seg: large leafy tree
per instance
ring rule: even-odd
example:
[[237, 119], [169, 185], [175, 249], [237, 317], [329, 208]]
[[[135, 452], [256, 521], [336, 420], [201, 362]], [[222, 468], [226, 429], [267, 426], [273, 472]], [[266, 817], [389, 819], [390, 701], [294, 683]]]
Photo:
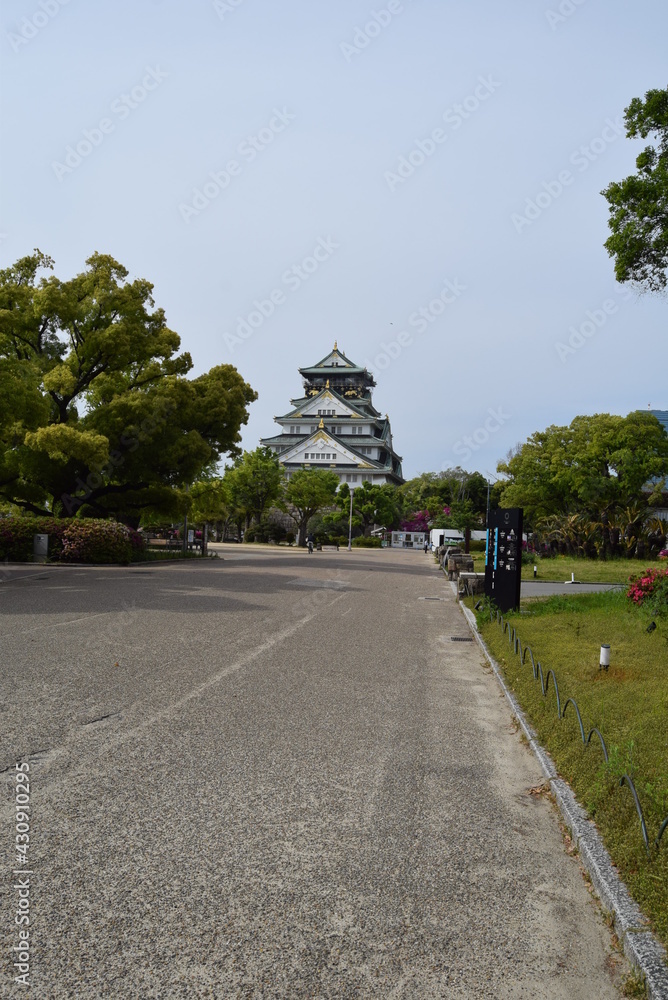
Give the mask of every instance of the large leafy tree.
[[623, 417], [606, 414], [576, 417], [568, 427], [552, 426], [534, 435], [496, 468], [508, 478], [501, 486], [500, 501], [502, 506], [519, 506], [524, 508], [528, 522], [533, 524], [548, 516], [584, 513], [592, 519], [608, 518], [613, 511], [631, 507], [646, 498], [650, 499], [648, 484], [653, 483], [654, 494], [658, 498], [668, 472], [668, 437], [659, 421], [651, 414], [638, 411]]
[[[374, 485], [364, 481], [361, 487], [353, 488], [353, 516], [362, 528], [365, 535], [369, 534], [375, 524], [382, 525], [387, 528], [391, 528], [397, 523], [400, 512], [400, 504], [396, 487], [390, 484]], [[337, 504], [343, 512], [348, 513], [350, 508], [350, 487], [345, 483], [340, 487], [336, 497]]]
[[247, 530], [253, 521], [259, 526], [263, 515], [280, 497], [284, 481], [284, 473], [277, 457], [269, 448], [259, 447], [251, 452], [245, 452], [237, 459], [231, 468], [226, 469], [224, 479], [232, 506], [242, 514]]
[[654, 89], [647, 92], [644, 99], [634, 98], [625, 110], [626, 133], [629, 138], [655, 136], [656, 145], [648, 145], [636, 159], [637, 172], [618, 182], [611, 183], [602, 193], [608, 202], [610, 211], [609, 226], [612, 233], [604, 245], [615, 262], [615, 274], [618, 281], [632, 283], [646, 291], [662, 291], [666, 289], [668, 269], [668, 88], [661, 90]]
[[298, 527], [298, 544], [304, 546], [307, 525], [310, 519], [321, 510], [334, 505], [339, 479], [336, 473], [323, 469], [299, 469], [293, 473], [286, 485], [283, 498], [286, 509]]
[[53, 260], [37, 251], [0, 273], [0, 389], [11, 388], [12, 408], [0, 403], [0, 498], [34, 513], [71, 516], [77, 513], [112, 516], [136, 524], [145, 509], [172, 513], [184, 504], [183, 488], [225, 454], [238, 454], [239, 429], [247, 420], [247, 406], [257, 395], [232, 366], [221, 365], [191, 381], [185, 377], [193, 365], [188, 353], [178, 354], [179, 336], [167, 327], [163, 310], [154, 308], [151, 283], [140, 279], [129, 283], [127, 270], [108, 255], [95, 254], [87, 260], [87, 270], [68, 281], [39, 276], [40, 271], [53, 269]]
[[[402, 485], [399, 490], [407, 516], [411, 517], [415, 511], [428, 511], [435, 525], [441, 527], [454, 526], [452, 519], [443, 521], [454, 511], [467, 511], [465, 520], [472, 520], [472, 525], [484, 521], [487, 501], [487, 482], [479, 472], [469, 472], [457, 467], [437, 473], [424, 473]], [[469, 507], [474, 513], [469, 517]]]

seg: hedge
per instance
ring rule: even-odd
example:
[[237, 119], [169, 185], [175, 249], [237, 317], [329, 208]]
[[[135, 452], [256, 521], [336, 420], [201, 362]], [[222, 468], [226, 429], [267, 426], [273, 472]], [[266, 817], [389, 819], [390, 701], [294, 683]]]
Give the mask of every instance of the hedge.
[[27, 561], [33, 557], [33, 535], [46, 533], [49, 537], [48, 560], [73, 563], [119, 563], [126, 564], [143, 556], [145, 549], [145, 541], [138, 531], [114, 521], [90, 519], [61, 519], [38, 517], [9, 517], [0, 519], [0, 560]]

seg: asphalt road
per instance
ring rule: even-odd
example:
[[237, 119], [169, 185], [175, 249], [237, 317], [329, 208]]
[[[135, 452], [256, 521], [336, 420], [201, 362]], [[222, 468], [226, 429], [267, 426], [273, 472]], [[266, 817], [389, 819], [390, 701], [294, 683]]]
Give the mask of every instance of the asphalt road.
[[[535, 789], [541, 782], [539, 767], [516, 733], [508, 708], [475, 643], [451, 641], [469, 633], [442, 573], [423, 553], [383, 551], [308, 554], [227, 547], [225, 561], [118, 568], [47, 568], [0, 584], [2, 822], [2, 996], [58, 998], [506, 998], [606, 1000], [620, 995], [612, 979], [619, 962], [575, 860], [565, 852], [554, 809]], [[13, 915], [20, 907], [14, 850], [15, 766], [17, 759], [30, 765], [30, 991], [14, 984], [11, 947], [18, 941]]]

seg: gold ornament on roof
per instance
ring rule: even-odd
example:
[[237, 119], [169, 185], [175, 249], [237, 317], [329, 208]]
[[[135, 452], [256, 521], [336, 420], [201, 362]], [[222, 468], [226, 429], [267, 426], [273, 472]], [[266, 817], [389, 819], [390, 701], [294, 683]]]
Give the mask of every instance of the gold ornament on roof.
[[335, 339], [334, 345], [334, 349], [335, 351], [338, 350], [337, 342]]
[[319, 429], [324, 429], [324, 423], [322, 417], [321, 418], [319, 424]]
[[329, 389], [330, 387], [330, 381], [328, 378], [326, 381], [326, 388]]

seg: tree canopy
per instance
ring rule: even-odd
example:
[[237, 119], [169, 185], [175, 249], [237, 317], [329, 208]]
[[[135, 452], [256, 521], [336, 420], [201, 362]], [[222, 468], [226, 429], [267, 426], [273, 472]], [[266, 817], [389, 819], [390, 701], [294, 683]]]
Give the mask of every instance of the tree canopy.
[[630, 138], [654, 136], [658, 146], [648, 145], [636, 159], [637, 172], [618, 182], [611, 183], [602, 193], [608, 202], [610, 211], [609, 224], [612, 234], [605, 243], [608, 254], [615, 259], [615, 274], [618, 281], [632, 283], [645, 290], [656, 292], [666, 290], [668, 267], [668, 88], [648, 90], [644, 99], [634, 98], [625, 110], [626, 135]]
[[303, 545], [308, 522], [317, 512], [334, 505], [339, 482], [339, 478], [336, 473], [325, 469], [302, 469], [294, 471], [286, 485], [283, 498], [286, 509], [298, 526], [298, 544]]
[[231, 504], [243, 516], [247, 529], [253, 520], [259, 524], [265, 511], [280, 499], [284, 481], [284, 471], [278, 459], [271, 449], [264, 447], [259, 447], [251, 452], [245, 452], [235, 460], [234, 465], [226, 470], [224, 478]]
[[[397, 521], [401, 508], [396, 488], [392, 484], [374, 485], [364, 481], [361, 486], [353, 489], [353, 515], [363, 530], [364, 534], [368, 534], [376, 523], [390, 529]], [[336, 497], [336, 502], [342, 512], [348, 513], [350, 508], [350, 487], [345, 482], [340, 488]]]
[[128, 271], [110, 256], [96, 253], [86, 261], [87, 269], [68, 281], [38, 275], [54, 268], [51, 258], [37, 250], [0, 274], [0, 498], [33, 513], [71, 516], [79, 512], [137, 523], [142, 511], [151, 508], [171, 513], [183, 505], [181, 490], [225, 454], [239, 454], [240, 428], [247, 420], [247, 408], [257, 395], [231, 365], [220, 365], [193, 380], [185, 377], [193, 366], [189, 353], [179, 354], [180, 337], [167, 327], [163, 310], [154, 308], [151, 283], [142, 279], [128, 281]]
[[657, 419], [649, 413], [637, 411], [623, 417], [606, 414], [576, 417], [568, 427], [551, 426], [544, 431], [534, 433], [512, 456], [497, 465], [498, 471], [509, 478], [500, 486], [500, 502], [503, 507], [523, 506], [529, 524], [551, 515], [583, 512], [592, 517], [637, 503], [653, 480], [655, 493], [659, 493], [668, 474], [668, 436]]

